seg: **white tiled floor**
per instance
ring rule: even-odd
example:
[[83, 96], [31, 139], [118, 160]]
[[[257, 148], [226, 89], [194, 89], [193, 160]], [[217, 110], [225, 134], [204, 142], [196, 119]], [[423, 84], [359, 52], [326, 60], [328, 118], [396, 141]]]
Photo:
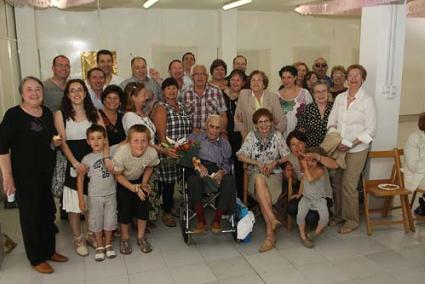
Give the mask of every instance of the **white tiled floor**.
[[93, 250], [87, 258], [78, 257], [72, 250], [71, 237], [67, 222], [58, 221], [60, 232], [57, 236], [57, 250], [71, 258], [68, 264], [52, 264], [56, 272], [51, 275], [41, 275], [32, 270], [26, 259], [22, 245], [16, 210], [0, 210], [0, 220], [4, 230], [18, 241], [18, 246], [11, 255], [6, 256], [0, 274], [0, 283], [39, 284], [55, 283], [66, 284], [98, 284], [181, 283], [359, 283], [422, 283], [425, 278], [425, 223], [417, 223], [416, 233], [405, 234], [401, 225], [389, 226], [375, 229], [371, 238], [366, 235], [363, 224], [358, 231], [346, 236], [337, 235], [336, 228], [329, 228], [318, 240], [314, 249], [305, 249], [298, 239], [297, 231], [288, 232], [284, 229], [279, 230], [277, 248], [267, 253], [261, 254], [256, 251], [264, 237], [264, 226], [261, 219], [257, 220], [251, 243], [236, 244], [230, 235], [214, 235], [210, 233], [194, 238], [194, 244], [188, 246], [183, 242], [179, 228], [167, 228], [158, 222], [159, 227], [150, 231], [149, 237], [155, 249], [149, 254], [142, 254], [133, 242], [133, 254], [129, 256], [118, 255], [116, 259], [98, 263], [93, 260]]
[[[296, 229], [291, 232], [281, 229], [278, 234], [278, 242], [276, 248], [267, 253], [259, 254], [257, 250], [264, 238], [264, 226], [261, 219], [257, 220], [251, 243], [235, 243], [230, 235], [214, 235], [210, 233], [194, 238], [194, 244], [188, 246], [184, 243], [180, 233], [180, 228], [166, 228], [158, 221], [158, 228], [152, 229], [149, 238], [154, 248], [153, 252], [146, 255], [137, 250], [136, 244], [133, 239], [133, 254], [129, 256], [118, 255], [116, 259], [98, 263], [93, 260], [93, 252], [86, 258], [79, 257], [73, 252], [71, 236], [67, 222], [57, 222], [61, 232], [57, 235], [57, 250], [71, 258], [68, 264], [52, 264], [56, 272], [51, 275], [41, 275], [32, 270], [25, 257], [16, 210], [0, 210], [0, 220], [3, 231], [18, 241], [18, 246], [11, 254], [6, 256], [0, 272], [0, 284], [45, 284], [49, 283], [70, 284], [110, 284], [213, 283], [346, 283], [358, 283], [389, 284], [393, 283], [414, 284], [423, 283], [425, 276], [425, 223], [416, 223], [416, 233], [405, 234], [401, 225], [388, 226], [375, 229], [371, 238], [366, 235], [364, 225], [350, 235], [338, 235], [335, 228], [330, 228], [317, 240], [315, 249], [306, 249], [301, 245]], [[414, 132], [416, 122], [408, 122], [400, 124], [399, 145], [403, 145], [409, 133]], [[401, 212], [394, 212], [397, 216]], [[116, 250], [118, 245], [115, 241]]]

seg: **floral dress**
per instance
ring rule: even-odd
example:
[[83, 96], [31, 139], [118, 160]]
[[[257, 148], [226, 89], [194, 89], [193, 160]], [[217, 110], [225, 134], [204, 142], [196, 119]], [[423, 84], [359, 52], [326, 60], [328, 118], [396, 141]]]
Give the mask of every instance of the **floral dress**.
[[307, 105], [303, 113], [299, 118], [296, 128], [302, 131], [306, 134], [307, 138], [307, 147], [317, 147], [322, 143], [327, 132], [327, 125], [329, 116], [332, 109], [333, 104], [332, 102], [328, 102], [322, 119], [319, 109], [316, 103], [312, 103]]
[[287, 123], [287, 128], [285, 133], [285, 137], [296, 128], [298, 119], [304, 111], [306, 105], [313, 102], [312, 98], [310, 94], [307, 89], [301, 89], [297, 97], [291, 100], [286, 100], [279, 96], [280, 105], [286, 117]]
[[[276, 131], [271, 132], [269, 136], [265, 139], [262, 139], [257, 131], [251, 131], [247, 136], [245, 140], [242, 145], [241, 149], [235, 154], [239, 155], [243, 155], [249, 158], [260, 162], [264, 164], [272, 162], [290, 154], [289, 150], [282, 135]], [[254, 173], [258, 171], [258, 167], [252, 165], [248, 165], [248, 174]], [[273, 171], [273, 173], [279, 173], [282, 171], [277, 166]]]

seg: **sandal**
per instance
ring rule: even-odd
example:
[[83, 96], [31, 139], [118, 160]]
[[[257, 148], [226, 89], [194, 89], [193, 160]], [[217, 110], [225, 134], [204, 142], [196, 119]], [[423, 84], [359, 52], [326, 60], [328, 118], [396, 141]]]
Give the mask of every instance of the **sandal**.
[[148, 242], [146, 238], [142, 238], [144, 239], [138, 239], [137, 243], [138, 243], [140, 250], [144, 253], [148, 253], [152, 251], [152, 247], [150, 243]]
[[106, 253], [106, 257], [110, 259], [114, 258], [116, 257], [116, 253], [111, 244], [105, 246]]
[[338, 232], [340, 234], [348, 234], [354, 231], [355, 229], [350, 228], [342, 226], [342, 228], [341, 226]]
[[279, 228], [282, 224], [279, 220], [275, 219], [272, 224], [272, 230], [275, 231]]
[[304, 238], [300, 238], [301, 240], [301, 241], [306, 248], [313, 248], [315, 246], [314, 242], [313, 242], [307, 238], [303, 239]]
[[265, 240], [261, 246], [260, 245], [259, 252], [262, 253], [268, 251], [274, 248], [276, 241], [269, 239], [265, 239]]
[[86, 244], [90, 246], [95, 249], [97, 248], [97, 243], [93, 232], [88, 232], [85, 239]]
[[162, 220], [165, 226], [170, 227], [176, 227], [176, 222], [172, 215], [168, 213], [164, 213], [162, 217]]
[[98, 247], [97, 249], [96, 247], [95, 254], [95, 261], [104, 261], [105, 259], [105, 248], [103, 247]]
[[120, 253], [126, 255], [128, 255], [132, 253], [132, 249], [130, 244], [129, 241], [130, 240], [120, 240]]
[[75, 251], [79, 256], [83, 256], [83, 257], [88, 255], [89, 253], [89, 252], [86, 246], [85, 241], [83, 237], [83, 235], [81, 235], [81, 236], [74, 239], [74, 247]]
[[311, 240], [309, 241], [314, 241], [315, 237], [316, 239], [318, 235], [315, 231], [311, 231], [306, 234], [307, 239]]

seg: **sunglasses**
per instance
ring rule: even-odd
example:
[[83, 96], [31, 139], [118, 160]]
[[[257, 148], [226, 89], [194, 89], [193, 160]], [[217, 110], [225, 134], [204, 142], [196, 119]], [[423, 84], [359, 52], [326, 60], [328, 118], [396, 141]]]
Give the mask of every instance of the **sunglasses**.
[[315, 64], [315, 67], [318, 68], [326, 68], [328, 65], [325, 63], [321, 64]]

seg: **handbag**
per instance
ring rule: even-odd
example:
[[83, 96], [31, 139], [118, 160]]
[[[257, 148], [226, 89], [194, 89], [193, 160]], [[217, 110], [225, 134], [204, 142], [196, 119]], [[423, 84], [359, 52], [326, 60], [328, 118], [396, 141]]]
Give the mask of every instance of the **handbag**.
[[62, 196], [64, 185], [65, 179], [65, 175], [67, 163], [67, 159], [66, 158], [61, 151], [57, 151], [55, 168], [54, 169], [52, 180], [52, 193], [55, 197], [59, 198]]

